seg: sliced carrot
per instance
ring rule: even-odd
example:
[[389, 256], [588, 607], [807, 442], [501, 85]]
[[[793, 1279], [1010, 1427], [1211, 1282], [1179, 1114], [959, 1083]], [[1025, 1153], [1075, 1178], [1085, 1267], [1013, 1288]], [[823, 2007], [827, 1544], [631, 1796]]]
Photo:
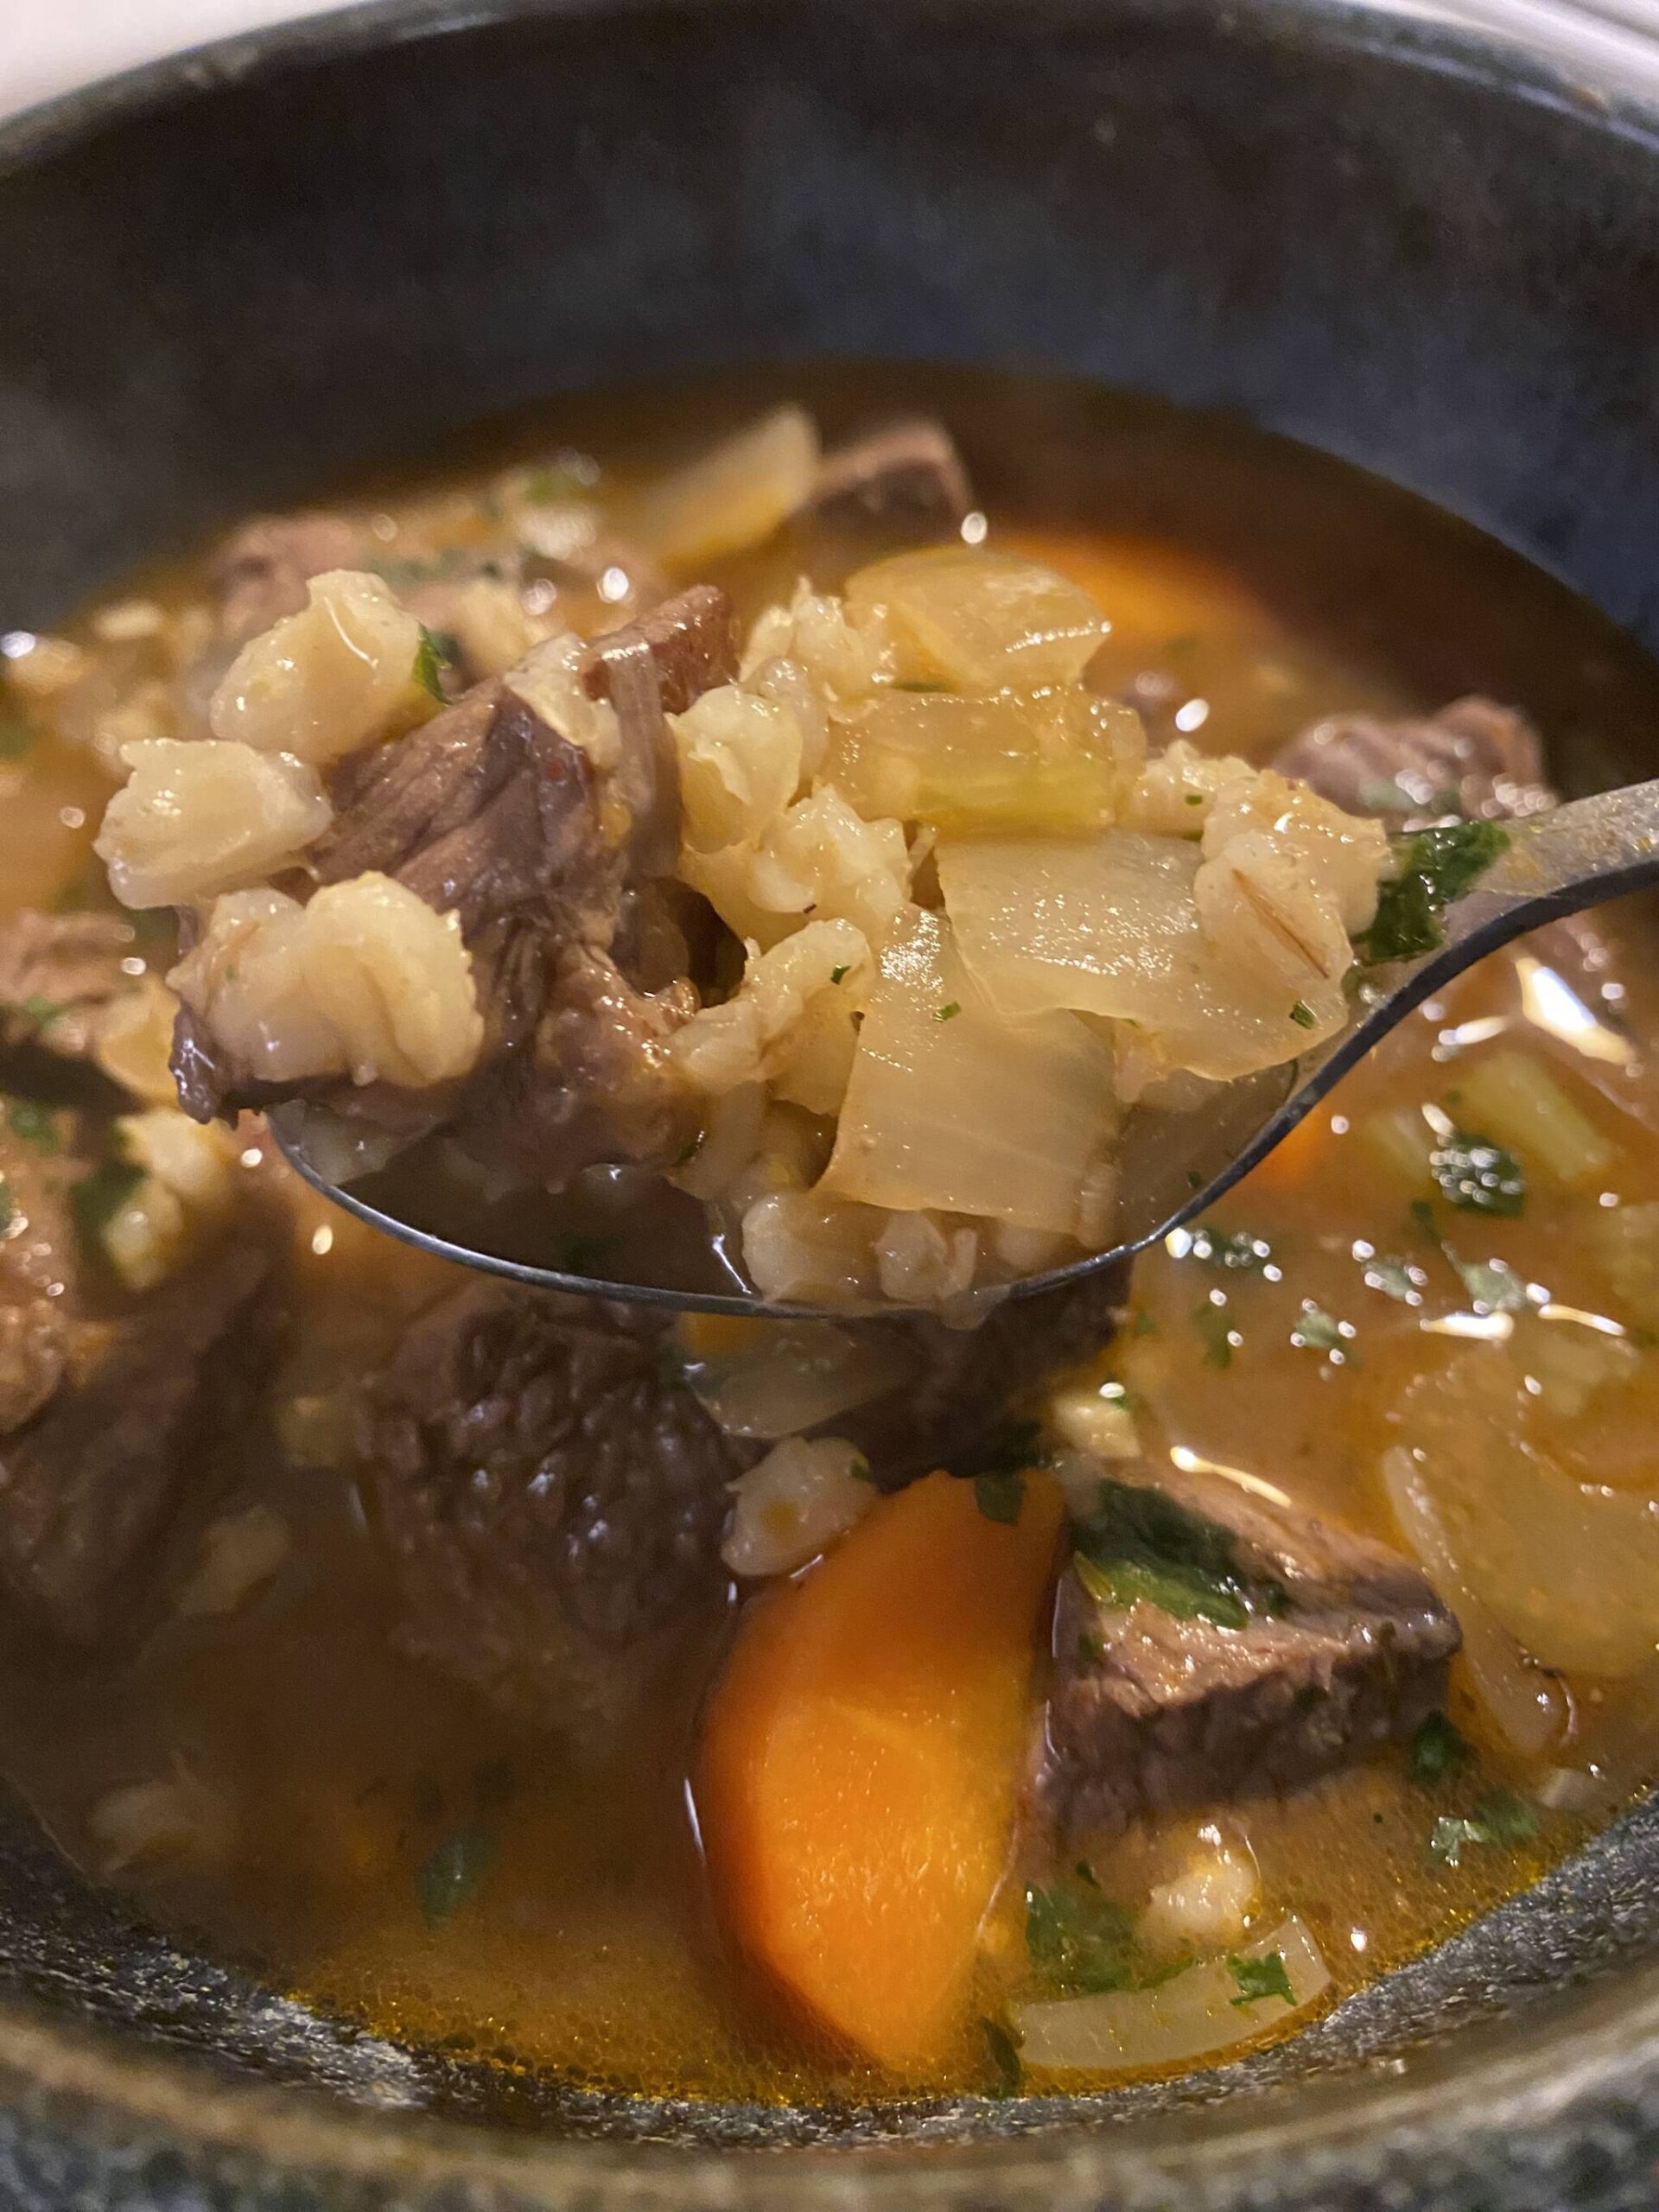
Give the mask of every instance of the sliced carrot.
[[901, 2069], [937, 2059], [948, 2046], [968, 1999], [978, 1929], [1004, 1866], [1024, 1751], [1039, 1627], [1064, 1510], [1058, 1484], [1040, 1472], [1026, 1476], [1017, 1522], [993, 1519], [980, 1509], [974, 1483], [936, 1473], [878, 1503], [821, 1564], [760, 1599], [748, 1611], [708, 1712], [694, 1789], [707, 1863], [721, 1912], [738, 1945], [772, 1986], [821, 2027], [883, 2065]]

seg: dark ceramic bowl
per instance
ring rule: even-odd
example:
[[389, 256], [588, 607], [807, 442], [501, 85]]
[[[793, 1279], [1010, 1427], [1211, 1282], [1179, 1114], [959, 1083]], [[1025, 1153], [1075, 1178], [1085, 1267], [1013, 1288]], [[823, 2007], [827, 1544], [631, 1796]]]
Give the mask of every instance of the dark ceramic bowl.
[[[855, 354], [1053, 369], [1227, 410], [1357, 461], [1465, 514], [1554, 570], [1659, 649], [1659, 117], [1518, 54], [1316, 0], [1219, 10], [1203, 0], [883, 0], [882, 5], [413, 0], [232, 42], [77, 96], [0, 130], [0, 626], [45, 623], [124, 565], [343, 467], [414, 454], [464, 420], [605, 378], [762, 359]], [[1088, 2099], [824, 2114], [644, 2106], [573, 2096], [350, 2034], [137, 1926], [73, 1877], [19, 1809], [5, 1815], [0, 1871], [0, 2198], [23, 2205], [682, 2207], [1227, 2205], [1506, 2208], [1649, 2204], [1659, 2128], [1659, 1816], [1643, 1809], [1544, 1885], [1284, 2047], [1182, 2082]]]

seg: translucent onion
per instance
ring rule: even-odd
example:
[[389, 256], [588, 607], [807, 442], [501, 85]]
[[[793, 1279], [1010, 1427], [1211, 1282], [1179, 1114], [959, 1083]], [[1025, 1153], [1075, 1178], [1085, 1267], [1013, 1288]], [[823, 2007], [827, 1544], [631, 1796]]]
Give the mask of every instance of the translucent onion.
[[944, 693], [886, 692], [836, 726], [823, 772], [864, 817], [928, 821], [943, 830], [1089, 832], [1112, 821], [1145, 757], [1144, 733], [1133, 710], [1073, 686], [1043, 693], [975, 698]]
[[682, 469], [648, 488], [619, 511], [618, 522], [626, 535], [642, 540], [657, 560], [671, 569], [689, 569], [765, 542], [792, 512], [804, 504], [812, 490], [820, 459], [818, 434], [810, 416], [797, 406], [785, 405], [752, 423]]
[[1402, 1536], [1439, 1596], [1456, 1615], [1463, 1633], [1463, 1658], [1476, 1694], [1505, 1740], [1525, 1758], [1538, 1757], [1560, 1738], [1567, 1724], [1567, 1701], [1558, 1684], [1538, 1667], [1462, 1580], [1410, 1452], [1396, 1446], [1383, 1456], [1382, 1477]]
[[1190, 2063], [1231, 2049], [1307, 2011], [1329, 1988], [1332, 1977], [1309, 1929], [1292, 1913], [1267, 1936], [1239, 1947], [1240, 1960], [1259, 1960], [1278, 1953], [1294, 1995], [1290, 2005], [1277, 1994], [1241, 2003], [1240, 1982], [1224, 1957], [1197, 1964], [1151, 1987], [1027, 2005], [1014, 2008], [1013, 2018], [1023, 2065], [1034, 2072], [1102, 2075]]
[[907, 1362], [891, 1332], [876, 1329], [856, 1332], [826, 1322], [772, 1322], [725, 1356], [689, 1360], [684, 1370], [685, 1380], [720, 1427], [728, 1434], [770, 1441], [806, 1431], [895, 1387], [907, 1372]]
[[1306, 985], [1294, 1000], [1287, 989], [1243, 974], [1220, 956], [1201, 927], [1192, 891], [1201, 855], [1188, 841], [1109, 830], [1091, 838], [942, 841], [935, 858], [963, 961], [1000, 1013], [1017, 1017], [1066, 1009], [1136, 1023], [1171, 1065], [1225, 1081], [1295, 1058], [1342, 1026], [1345, 1002], [1339, 981]]
[[1659, 1643], [1659, 1509], [1648, 1495], [1576, 1480], [1529, 1440], [1509, 1362], [1486, 1366], [1477, 1355], [1415, 1386], [1401, 1409], [1415, 1485], [1428, 1502], [1453, 1566], [1464, 1586], [1541, 1666], [1621, 1677], [1650, 1662]]
[[905, 554], [865, 567], [849, 581], [844, 599], [853, 624], [886, 639], [894, 651], [899, 681], [940, 682], [973, 694], [1076, 683], [1111, 627], [1087, 593], [1051, 568], [1022, 556], [956, 545]]
[[1078, 1233], [1086, 1185], [1109, 1147], [1116, 1123], [1109, 1049], [1079, 1020], [1057, 1014], [1012, 1023], [998, 1017], [968, 975], [938, 915], [923, 912], [884, 951], [869, 996], [832, 1156], [817, 1194], [899, 1211], [927, 1209], [981, 1216], [1063, 1234]]

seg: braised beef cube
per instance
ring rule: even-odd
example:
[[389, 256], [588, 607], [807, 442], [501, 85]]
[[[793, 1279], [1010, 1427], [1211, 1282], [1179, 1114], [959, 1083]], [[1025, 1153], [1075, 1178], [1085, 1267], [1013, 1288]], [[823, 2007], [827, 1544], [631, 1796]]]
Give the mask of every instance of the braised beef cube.
[[810, 500], [800, 519], [841, 529], [875, 526], [885, 532], [914, 536], [953, 536], [975, 504], [971, 484], [956, 444], [944, 427], [933, 418], [906, 418], [877, 427], [825, 454]]
[[1541, 741], [1523, 715], [1475, 696], [1452, 702], [1431, 717], [1391, 719], [1357, 715], [1333, 716], [1312, 726], [1279, 750], [1271, 765], [1282, 774], [1306, 780], [1331, 802], [1352, 814], [1382, 816], [1395, 828], [1409, 829], [1454, 814], [1470, 819], [1519, 817], [1554, 804], [1555, 796], [1548, 785]]
[[728, 1503], [724, 1485], [753, 1452], [732, 1448], [664, 1358], [660, 1325], [597, 1305], [480, 1284], [449, 1295], [416, 1325], [369, 1395], [364, 1444], [376, 1519], [398, 1581], [410, 1646], [512, 1710], [560, 1726], [626, 1709], [650, 1656], [640, 1649], [665, 1636], [718, 1592], [724, 1578], [717, 1552]]
[[1158, 1484], [1103, 1483], [1097, 1514], [1077, 1529], [1076, 1555], [1063, 1576], [1056, 1610], [1054, 1683], [1048, 1718], [1048, 1758], [1037, 1786], [1041, 1806], [1073, 1834], [1119, 1826], [1132, 1818], [1290, 1788], [1334, 1770], [1414, 1732], [1443, 1700], [1447, 1664], [1461, 1641], [1457, 1623], [1414, 1566], [1381, 1543], [1281, 1509], [1218, 1478], [1173, 1477]]

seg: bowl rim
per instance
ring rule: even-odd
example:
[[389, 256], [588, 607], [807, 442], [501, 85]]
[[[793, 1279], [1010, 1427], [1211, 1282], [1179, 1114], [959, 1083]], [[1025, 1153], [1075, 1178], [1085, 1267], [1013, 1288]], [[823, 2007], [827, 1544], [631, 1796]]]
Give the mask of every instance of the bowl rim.
[[[1659, 1961], [1541, 1993], [1398, 2056], [1209, 2103], [1196, 2129], [1192, 2109], [1091, 2120], [1046, 2098], [1033, 2126], [972, 2142], [930, 2133], [925, 2120], [904, 2140], [735, 2149], [654, 2136], [612, 2140], [547, 2133], [364, 2102], [227, 2072], [207, 2054], [139, 2039], [106, 2021], [64, 2018], [30, 1994], [0, 1994], [0, 2122], [120, 2157], [182, 2158], [193, 2177], [256, 2198], [264, 2177], [280, 2177], [287, 2202], [340, 2200], [347, 2189], [360, 2203], [474, 2202], [601, 2212], [626, 2191], [632, 2205], [677, 2212], [839, 2212], [868, 2198], [991, 2208], [1160, 2204], [1318, 2203], [1363, 2182], [1458, 2203], [1474, 2187], [1487, 2203], [1554, 2202], [1563, 2144], [1595, 2138], [1604, 2171], [1650, 2159], [1659, 2144]], [[111, 126], [308, 66], [529, 19], [788, 10], [800, 0], [352, 0], [351, 3], [204, 42], [67, 90], [0, 120], [0, 178], [41, 166]], [[1221, 35], [1267, 41], [1315, 35], [1328, 48], [1465, 78], [1659, 149], [1659, 107], [1608, 70], [1605, 48], [1571, 53], [1568, 25], [1556, 41], [1392, 10], [1367, 0], [1249, 0], [1211, 17]], [[1034, 19], [1027, 0], [897, 0], [918, 16]], [[1168, 0], [1058, 0], [1065, 16], [1168, 16]], [[811, 0], [855, 15], [865, 0]], [[1628, 2201], [1650, 2202], [1642, 2175]]]

